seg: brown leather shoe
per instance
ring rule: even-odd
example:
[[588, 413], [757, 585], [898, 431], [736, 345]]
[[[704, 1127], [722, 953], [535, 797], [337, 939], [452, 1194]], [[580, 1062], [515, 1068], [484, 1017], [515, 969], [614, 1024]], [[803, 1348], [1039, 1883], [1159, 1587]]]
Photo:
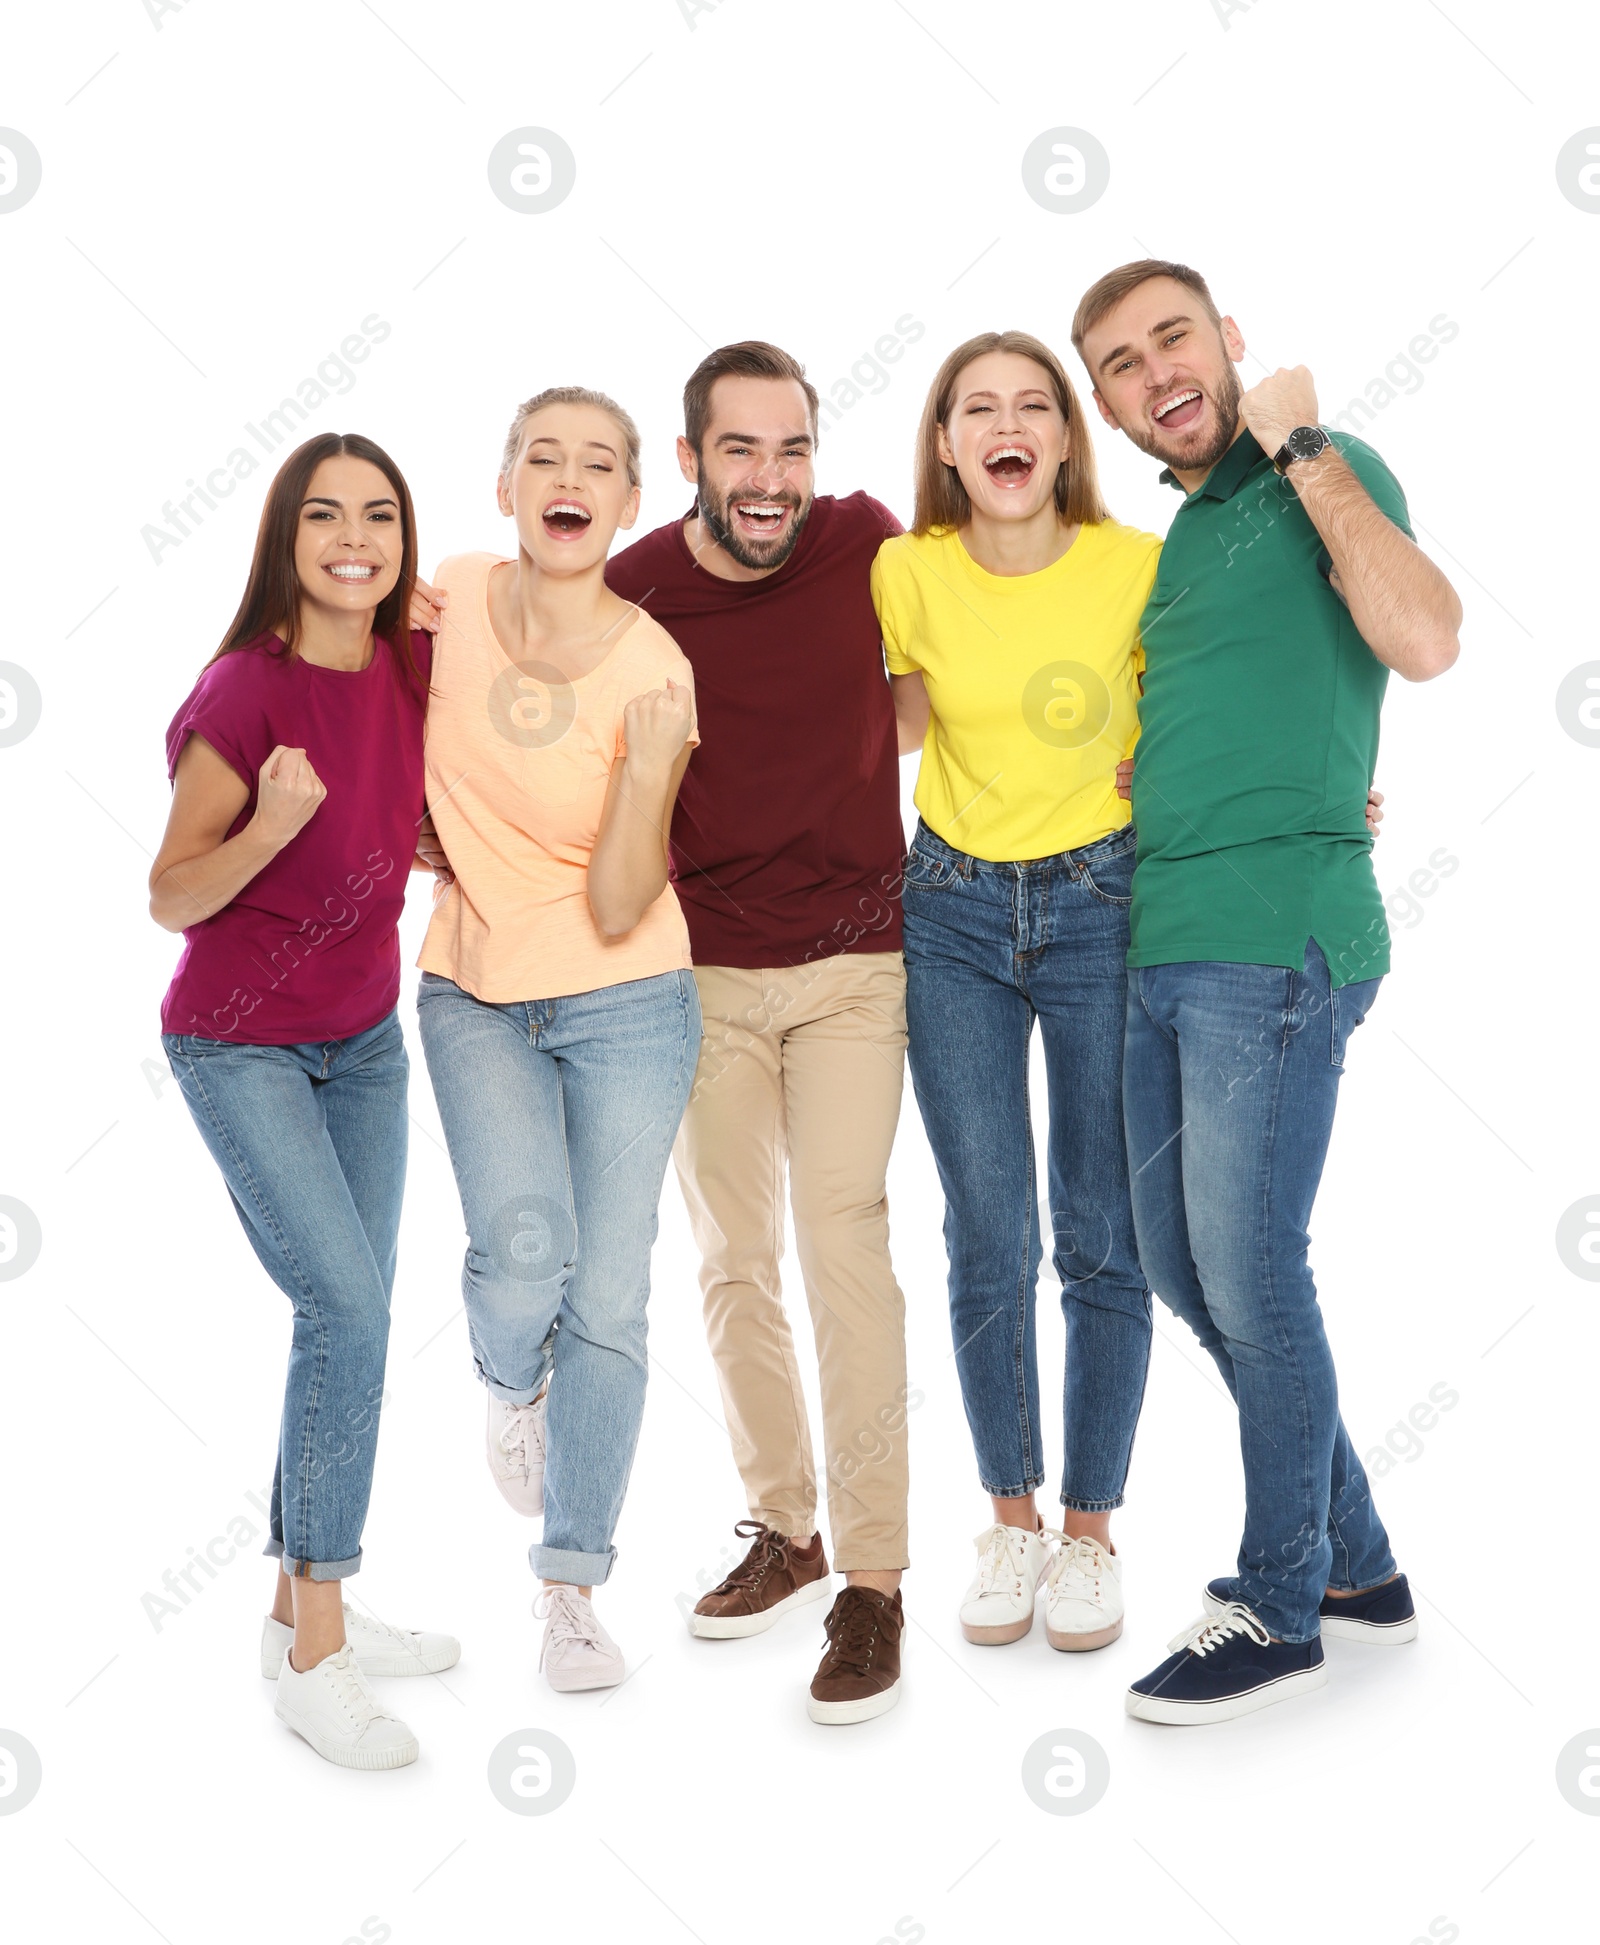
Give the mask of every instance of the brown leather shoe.
[[811, 1686], [808, 1713], [818, 1723], [846, 1723], [864, 1720], [886, 1712], [898, 1702], [901, 1642], [905, 1622], [900, 1593], [889, 1596], [871, 1588], [847, 1585], [837, 1598], [825, 1622], [828, 1645]]
[[829, 1566], [819, 1538], [812, 1558], [797, 1553], [791, 1539], [751, 1519], [736, 1524], [735, 1535], [753, 1540], [744, 1560], [724, 1581], [698, 1602], [689, 1620], [692, 1633], [704, 1638], [737, 1638], [765, 1631], [787, 1612], [824, 1597], [829, 1590]]

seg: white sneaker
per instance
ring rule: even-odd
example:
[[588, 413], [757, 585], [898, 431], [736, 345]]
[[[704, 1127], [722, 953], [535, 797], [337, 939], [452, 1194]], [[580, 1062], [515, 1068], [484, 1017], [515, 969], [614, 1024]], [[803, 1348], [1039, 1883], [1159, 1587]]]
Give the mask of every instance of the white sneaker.
[[380, 1704], [368, 1687], [349, 1643], [302, 1674], [285, 1657], [277, 1679], [276, 1715], [327, 1760], [350, 1769], [387, 1770], [416, 1762], [420, 1748], [411, 1728]]
[[552, 1689], [563, 1692], [619, 1685], [625, 1678], [624, 1657], [599, 1620], [589, 1599], [567, 1584], [544, 1589], [535, 1604], [534, 1615], [546, 1622], [539, 1663]]
[[962, 1600], [959, 1615], [963, 1636], [970, 1642], [983, 1645], [1012, 1643], [1028, 1634], [1032, 1628], [1037, 1584], [1050, 1558], [1050, 1549], [1044, 1534], [997, 1523], [976, 1537], [979, 1556], [977, 1571]]
[[526, 1406], [511, 1405], [494, 1394], [489, 1393], [486, 1443], [489, 1468], [502, 1497], [519, 1513], [533, 1518], [543, 1515], [547, 1389], [537, 1400]]
[[[343, 1612], [347, 1643], [355, 1650], [356, 1664], [365, 1677], [389, 1677], [434, 1674], [455, 1666], [460, 1656], [460, 1644], [454, 1638], [438, 1633], [397, 1629], [344, 1603]], [[293, 1629], [268, 1615], [263, 1622], [260, 1661], [262, 1677], [276, 1681], [285, 1662], [293, 1637]]]
[[1061, 1543], [1046, 1577], [1046, 1633], [1051, 1648], [1067, 1651], [1093, 1650], [1107, 1645], [1121, 1634], [1124, 1617], [1120, 1557], [1089, 1536], [1074, 1539], [1053, 1531], [1048, 1537]]

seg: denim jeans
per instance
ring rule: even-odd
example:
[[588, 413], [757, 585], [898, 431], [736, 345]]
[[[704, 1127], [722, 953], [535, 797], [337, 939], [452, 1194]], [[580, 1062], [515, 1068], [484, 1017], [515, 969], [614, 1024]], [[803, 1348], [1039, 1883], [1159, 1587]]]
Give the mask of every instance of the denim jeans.
[[163, 1046], [195, 1122], [223, 1177], [255, 1254], [293, 1306], [293, 1330], [266, 1549], [289, 1574], [326, 1581], [358, 1571], [378, 1433], [407, 1151], [407, 1059], [398, 1015], [393, 1011], [372, 1028], [342, 1041], [281, 1046], [248, 1045], [188, 1035], [163, 1035]]
[[1308, 1226], [1330, 1138], [1346, 1042], [1374, 1002], [1378, 979], [1331, 989], [1326, 958], [1312, 941], [1301, 969], [1203, 961], [1163, 965], [1130, 972], [1124, 1076], [1125, 1112], [1140, 1255], [1158, 1295], [1196, 1332], [1238, 1405], [1247, 1508], [1234, 1594], [1282, 1641], [1305, 1642], [1319, 1633], [1318, 1610], [1326, 1588], [1363, 1590], [1391, 1576], [1396, 1568], [1365, 1475], [1339, 1415], [1335, 1374], [1308, 1258]]
[[1120, 1105], [1129, 910], [1135, 839], [1131, 825], [1080, 851], [1019, 863], [990, 863], [956, 851], [920, 823], [903, 874], [909, 1068], [945, 1195], [950, 1308], [957, 1366], [982, 1485], [994, 1497], [1026, 1496], [1045, 1480], [1033, 1303], [1042, 1243], [1029, 1086], [1029, 1047], [1035, 1020], [1040, 1026], [1049, 1094], [1048, 1187], [1053, 1249], [1066, 1326], [1062, 1505], [1090, 1513], [1120, 1506], [1146, 1379], [1151, 1334], [1150, 1297], [1135, 1245]]
[[423, 973], [417, 1002], [421, 1035], [469, 1234], [462, 1283], [469, 1336], [480, 1379], [496, 1395], [514, 1404], [531, 1403], [549, 1378], [543, 1536], [529, 1551], [540, 1577], [584, 1586], [604, 1583], [615, 1560], [614, 1536], [637, 1443], [646, 1385], [646, 1313], [652, 1248], [665, 1169], [694, 1076], [702, 1028], [693, 974], [674, 971], [569, 997], [498, 1004], [482, 1002], [443, 976]]

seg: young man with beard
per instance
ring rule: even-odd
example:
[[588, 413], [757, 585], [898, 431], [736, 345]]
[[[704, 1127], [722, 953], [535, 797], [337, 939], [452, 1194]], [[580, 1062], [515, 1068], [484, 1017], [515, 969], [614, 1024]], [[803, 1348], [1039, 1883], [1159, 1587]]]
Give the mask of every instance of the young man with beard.
[[1307, 1256], [1309, 1218], [1329, 1141], [1344, 1050], [1389, 968], [1389, 940], [1364, 817], [1388, 672], [1426, 681], [1454, 664], [1462, 608], [1448, 581], [1413, 543], [1401, 487], [1369, 446], [1320, 429], [1311, 373], [1281, 369], [1244, 392], [1235, 370], [1246, 349], [1233, 318], [1219, 315], [1203, 278], [1182, 264], [1143, 259], [1107, 274], [1081, 300], [1072, 330], [1103, 418], [1166, 467], [1160, 477], [1182, 493], [1140, 629], [1148, 658], [1132, 793], [1139, 854], [1133, 885], [1124, 1103], [1140, 1260], [1153, 1286], [1209, 1350], [1238, 1406], [1247, 1510], [1236, 1573], [1207, 1583], [1203, 1615], [1126, 1697], [1131, 1715], [1168, 1724], [1229, 1718], [1326, 1683], [1321, 1635], [1395, 1643], [1415, 1638], [1415, 1611], [1338, 1410], [1336, 1380]]
[[678, 461], [697, 494], [691, 509], [610, 561], [607, 582], [669, 631], [693, 666], [701, 742], [679, 794], [670, 837], [675, 888], [687, 919], [705, 1026], [698, 1074], [675, 1154], [701, 1255], [706, 1325], [750, 1516], [735, 1531], [751, 1544], [741, 1565], [696, 1605], [693, 1632], [716, 1639], [751, 1635], [829, 1591], [829, 1566], [816, 1525], [817, 1480], [795, 1349], [779, 1291], [785, 1168], [790, 1178], [796, 1238], [818, 1349], [831, 1539], [847, 1583], [826, 1619], [827, 1644], [808, 1708], [817, 1722], [860, 1721], [898, 1700], [907, 1493], [904, 1304], [889, 1261], [885, 1178], [901, 1100], [906, 1018], [899, 882], [904, 842], [899, 813], [896, 723], [868, 576], [879, 545], [900, 523], [867, 495], [812, 496], [818, 396], [792, 356], [751, 341], [713, 351], [688, 379]]

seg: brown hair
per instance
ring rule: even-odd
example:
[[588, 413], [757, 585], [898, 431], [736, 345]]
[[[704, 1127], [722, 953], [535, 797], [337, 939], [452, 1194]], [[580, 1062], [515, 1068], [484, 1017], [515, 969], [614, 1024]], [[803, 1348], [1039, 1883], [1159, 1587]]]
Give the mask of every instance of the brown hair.
[[503, 451], [500, 474], [503, 479], [515, 465], [527, 421], [537, 412], [551, 405], [571, 404], [595, 407], [608, 413], [614, 420], [623, 436], [625, 465], [630, 488], [639, 486], [641, 479], [640, 456], [641, 444], [639, 431], [631, 415], [609, 396], [599, 391], [577, 386], [550, 387], [524, 402], [516, 410]]
[[417, 547], [413, 501], [404, 478], [388, 453], [363, 435], [327, 433], [306, 440], [286, 458], [269, 488], [260, 519], [245, 594], [212, 662], [273, 633], [283, 638], [283, 659], [294, 660], [299, 643], [301, 590], [295, 564], [295, 548], [302, 507], [315, 471], [327, 459], [347, 455], [371, 463], [384, 475], [398, 504], [402, 538], [400, 570], [395, 586], [372, 616], [374, 636], [388, 644], [398, 673], [420, 692], [425, 687], [410, 646], [409, 612], [417, 571]]
[[918, 431], [913, 534], [922, 535], [935, 528], [962, 528], [971, 517], [971, 501], [955, 467], [941, 461], [937, 440], [953, 405], [957, 383], [964, 370], [978, 358], [992, 352], [1014, 353], [1034, 361], [1047, 372], [1053, 392], [1072, 434], [1068, 456], [1058, 467], [1054, 488], [1056, 510], [1063, 522], [1097, 524], [1110, 516], [1100, 492], [1094, 450], [1086, 418], [1061, 360], [1041, 341], [1025, 331], [983, 332], [964, 341], [943, 361], [928, 394]]
[[1211, 323], [1220, 325], [1221, 319], [1204, 277], [1189, 266], [1176, 262], [1147, 258], [1125, 264], [1103, 275], [1084, 293], [1077, 307], [1072, 326], [1072, 340], [1081, 357], [1086, 334], [1133, 290], [1145, 282], [1160, 277], [1170, 278], [1195, 293]]
[[741, 376], [794, 381], [800, 385], [806, 399], [813, 440], [817, 438], [818, 392], [806, 377], [804, 366], [789, 354], [766, 341], [744, 341], [715, 349], [697, 366], [686, 383], [683, 396], [685, 439], [698, 456], [709, 426], [711, 393], [716, 380], [723, 376]]

